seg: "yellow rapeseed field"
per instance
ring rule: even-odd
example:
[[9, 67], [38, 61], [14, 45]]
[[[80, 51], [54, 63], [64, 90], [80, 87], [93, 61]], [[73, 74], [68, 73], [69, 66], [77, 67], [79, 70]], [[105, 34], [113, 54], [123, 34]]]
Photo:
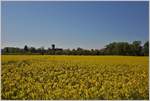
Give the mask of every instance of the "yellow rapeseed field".
[[2, 55], [1, 87], [2, 99], [27, 99], [31, 100], [35, 99], [39, 100], [62, 99], [68, 99], [72, 100], [74, 99], [78, 100], [87, 99], [100, 99], [98, 100], [107, 99], [149, 99], [148, 75], [148, 71], [149, 65], [148, 57], [126, 56], [58, 56], [42, 55], [44, 56], [38, 55]]

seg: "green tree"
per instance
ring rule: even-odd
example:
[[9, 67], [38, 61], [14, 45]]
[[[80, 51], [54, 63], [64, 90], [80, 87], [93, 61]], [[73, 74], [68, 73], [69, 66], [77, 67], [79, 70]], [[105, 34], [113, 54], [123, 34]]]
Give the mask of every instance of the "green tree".
[[27, 45], [24, 46], [24, 51], [27, 52], [29, 50]]
[[144, 54], [145, 56], [149, 56], [149, 41], [148, 41], [144, 44], [143, 48]]
[[141, 55], [142, 52], [141, 41], [134, 41], [132, 44], [133, 48], [132, 46], [133, 55], [137, 56], [135, 55]]
[[36, 48], [32, 47], [29, 48], [31, 49], [29, 49], [31, 53], [36, 53]]

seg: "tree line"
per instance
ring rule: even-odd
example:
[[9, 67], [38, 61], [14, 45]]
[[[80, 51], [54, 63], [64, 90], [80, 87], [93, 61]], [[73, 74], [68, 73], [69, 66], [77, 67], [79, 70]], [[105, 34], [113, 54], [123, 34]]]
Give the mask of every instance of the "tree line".
[[125, 42], [113, 42], [105, 46], [105, 48], [101, 49], [92, 49], [90, 50], [81, 48], [73, 49], [65, 49], [55, 48], [55, 46], [53, 43], [52, 48], [44, 49], [44, 47], [38, 48], [33, 47], [29, 47], [26, 45], [25, 44], [24, 48], [11, 47], [6, 47], [2, 49], [1, 53], [5, 55], [6, 54], [11, 54], [9, 55], [15, 54], [19, 54], [17, 55], [21, 54], [40, 55], [117, 55], [134, 56], [149, 56], [149, 41], [145, 42], [143, 46], [140, 44], [142, 44], [141, 41], [135, 41], [131, 43]]

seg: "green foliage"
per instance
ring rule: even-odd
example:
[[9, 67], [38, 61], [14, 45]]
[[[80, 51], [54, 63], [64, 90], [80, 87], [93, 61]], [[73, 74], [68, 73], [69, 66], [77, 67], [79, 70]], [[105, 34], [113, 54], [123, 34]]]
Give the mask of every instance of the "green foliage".
[[149, 54], [149, 42], [147, 41], [144, 45], [144, 55], [148, 56]]
[[26, 44], [24, 47], [24, 51], [27, 52], [28, 50], [28, 46]]
[[25, 45], [24, 49], [17, 48], [11, 47], [6, 47], [3, 49], [2, 50], [2, 54], [28, 54], [32, 55], [32, 54], [49, 55], [117, 55], [134, 56], [141, 56], [145, 55], [145, 56], [149, 55], [149, 46], [148, 41], [143, 45], [145, 46], [141, 46], [141, 41], [135, 41], [131, 44], [130, 44], [127, 42], [114, 42], [107, 45], [106, 46], [105, 48], [101, 49], [93, 49], [89, 50], [80, 48], [69, 50], [71, 49], [65, 49], [55, 48], [55, 46], [56, 45], [52, 44], [52, 49], [48, 48], [49, 49], [44, 49], [44, 47], [38, 48], [37, 49], [33, 47], [27, 47], [29, 46]]

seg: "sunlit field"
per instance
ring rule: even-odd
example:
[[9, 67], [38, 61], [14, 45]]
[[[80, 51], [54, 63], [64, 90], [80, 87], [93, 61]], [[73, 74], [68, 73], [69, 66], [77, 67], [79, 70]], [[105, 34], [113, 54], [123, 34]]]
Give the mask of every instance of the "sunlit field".
[[39, 100], [62, 99], [68, 99], [72, 100], [74, 99], [78, 100], [85, 99], [95, 99], [99, 100], [106, 99], [149, 99], [148, 74], [148, 57], [126, 56], [66, 56], [30, 55], [3, 55], [2, 58], [1, 84], [1, 88], [2, 99], [31, 99], [29, 100], [35, 99]]

